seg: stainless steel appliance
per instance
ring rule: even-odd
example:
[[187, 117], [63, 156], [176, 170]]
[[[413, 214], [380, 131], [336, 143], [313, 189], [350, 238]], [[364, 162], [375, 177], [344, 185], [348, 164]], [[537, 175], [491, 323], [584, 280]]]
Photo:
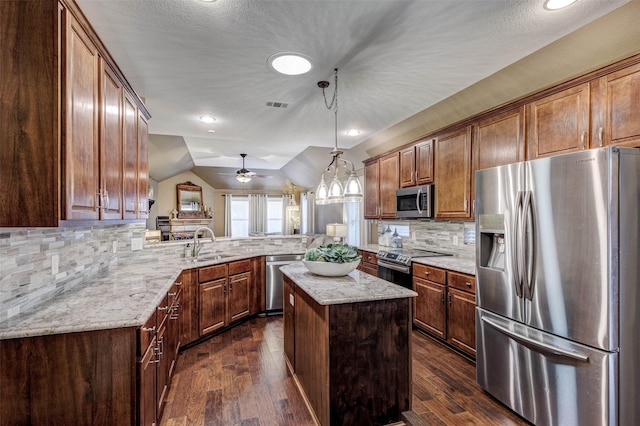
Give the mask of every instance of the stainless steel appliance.
[[265, 281], [265, 308], [267, 312], [272, 311], [282, 311], [283, 307], [283, 275], [279, 268], [283, 266], [303, 259], [304, 255], [302, 254], [284, 254], [282, 255], [278, 255], [266, 256], [265, 261], [266, 266]]
[[411, 265], [412, 259], [420, 257], [449, 256], [452, 254], [416, 249], [393, 249], [391, 250], [381, 250], [377, 252], [378, 277], [390, 282], [400, 285], [407, 288], [412, 288], [412, 269]]
[[404, 188], [396, 190], [396, 217], [401, 218], [433, 218], [433, 204], [434, 196], [433, 185], [423, 185], [414, 187]]
[[477, 294], [476, 303], [477, 380], [480, 386], [535, 425], [632, 425], [640, 419], [640, 367], [640, 328], [638, 324], [640, 309], [640, 239], [640, 150], [609, 147], [478, 171], [476, 177]]

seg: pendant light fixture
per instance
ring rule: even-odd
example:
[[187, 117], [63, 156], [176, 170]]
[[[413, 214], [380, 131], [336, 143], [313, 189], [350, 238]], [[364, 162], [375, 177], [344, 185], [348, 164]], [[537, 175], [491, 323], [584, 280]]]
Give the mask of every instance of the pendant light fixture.
[[[334, 71], [335, 86], [331, 102], [327, 101], [325, 90], [331, 84], [327, 81], [321, 81], [317, 83], [318, 87], [322, 89], [323, 96], [327, 110], [334, 110], [334, 128], [335, 142], [333, 151], [331, 151], [332, 160], [322, 173], [321, 179], [316, 191], [316, 204], [323, 204], [349, 202], [358, 202], [362, 200], [363, 196], [362, 188], [359, 180], [355, 172], [354, 164], [348, 160], [341, 158], [343, 151], [338, 149], [338, 126], [337, 122], [338, 104], [338, 70], [337, 67]], [[339, 176], [341, 168], [345, 170], [347, 178], [344, 184], [340, 181]], [[325, 180], [325, 174], [331, 177], [331, 172], [333, 175], [328, 186]]]

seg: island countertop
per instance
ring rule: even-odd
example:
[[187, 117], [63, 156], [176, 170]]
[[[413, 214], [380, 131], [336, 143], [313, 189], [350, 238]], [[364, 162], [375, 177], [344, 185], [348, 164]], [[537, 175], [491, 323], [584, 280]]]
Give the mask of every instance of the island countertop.
[[324, 277], [311, 273], [300, 261], [281, 267], [281, 271], [320, 305], [329, 305], [414, 297], [418, 294], [411, 290], [376, 277], [358, 270], [354, 270], [344, 277]]

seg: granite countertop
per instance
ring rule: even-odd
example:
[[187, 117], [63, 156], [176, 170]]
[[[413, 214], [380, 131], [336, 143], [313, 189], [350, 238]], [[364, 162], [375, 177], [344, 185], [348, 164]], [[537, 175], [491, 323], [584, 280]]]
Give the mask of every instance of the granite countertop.
[[[0, 323], [0, 340], [7, 339], [127, 327], [141, 327], [153, 313], [182, 271], [207, 266], [271, 254], [281, 253], [254, 251], [239, 253], [224, 258], [194, 262], [188, 259], [165, 255], [152, 260], [136, 261], [110, 268], [108, 272], [70, 290], [62, 293], [35, 308]], [[204, 259], [217, 253], [201, 254]]]
[[416, 292], [357, 270], [355, 270], [343, 277], [323, 277], [309, 272], [302, 262], [296, 262], [280, 268], [282, 272], [290, 278], [299, 287], [321, 305], [328, 305], [403, 298], [418, 296]]
[[[450, 270], [471, 275], [475, 275], [475, 260], [453, 256], [438, 256], [434, 257], [422, 257], [424, 258], [417, 257], [412, 259], [412, 263], [418, 263]], [[377, 253], [380, 249], [390, 249], [392, 248], [380, 246], [376, 244], [368, 244], [357, 247], [361, 250]]]

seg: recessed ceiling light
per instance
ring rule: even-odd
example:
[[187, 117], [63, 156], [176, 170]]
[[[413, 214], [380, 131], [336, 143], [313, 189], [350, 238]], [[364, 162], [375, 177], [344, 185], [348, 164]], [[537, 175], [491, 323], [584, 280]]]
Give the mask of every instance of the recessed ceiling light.
[[206, 123], [212, 123], [216, 121], [217, 120], [213, 117], [209, 116], [199, 116], [200, 120]]
[[212, 129], [208, 130], [208, 133], [215, 133], [216, 131]]
[[544, 8], [548, 10], [556, 10], [564, 8], [572, 4], [578, 0], [547, 0], [544, 5]]
[[281, 52], [273, 55], [268, 58], [267, 62], [270, 67], [281, 74], [290, 75], [299, 75], [304, 74], [310, 71], [312, 67], [312, 60], [307, 56], [299, 53], [287, 52]]
[[356, 129], [352, 129], [348, 130], [344, 133], [350, 136], [356, 136], [360, 134], [361, 132], [360, 130]]

